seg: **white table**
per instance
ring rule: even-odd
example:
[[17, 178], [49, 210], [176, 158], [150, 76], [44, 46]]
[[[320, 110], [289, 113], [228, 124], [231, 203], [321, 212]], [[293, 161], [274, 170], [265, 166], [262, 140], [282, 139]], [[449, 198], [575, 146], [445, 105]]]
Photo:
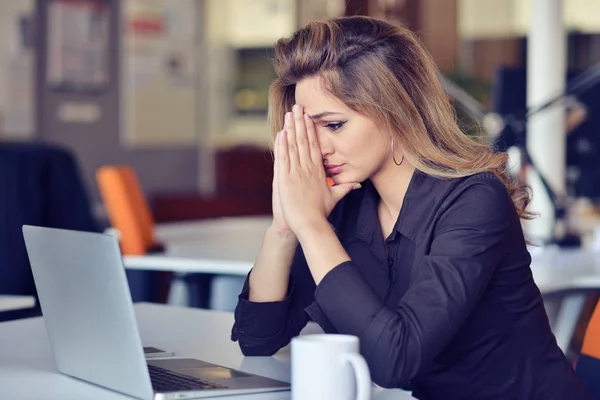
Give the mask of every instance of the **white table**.
[[[260, 249], [265, 231], [271, 222], [271, 217], [232, 217], [208, 220], [158, 225], [156, 231], [157, 238], [166, 244], [167, 252], [162, 255], [128, 256], [123, 257], [125, 267], [129, 269], [158, 270], [186, 273], [207, 273], [223, 275], [246, 276], [253, 264]], [[600, 253], [583, 250], [568, 250], [553, 248], [532, 248], [532, 269], [535, 280], [542, 293], [549, 293], [590, 288], [600, 288]]]
[[185, 274], [200, 273], [217, 275], [211, 281], [210, 308], [231, 311], [235, 305], [237, 296], [241, 289], [244, 279], [252, 267], [260, 249], [265, 232], [272, 221], [271, 216], [260, 216], [258, 217], [232, 217], [157, 225], [155, 233], [159, 241], [165, 245], [166, 251], [162, 254], [123, 257], [124, 266], [128, 269], [163, 271], [170, 271], [176, 274], [169, 293], [169, 303], [186, 306], [190, 304], [191, 293], [185, 278]]
[[35, 306], [35, 298], [32, 296], [10, 295], [0, 295], [0, 312], [14, 311], [31, 308]]
[[531, 267], [535, 281], [544, 297], [547, 312], [559, 347], [566, 352], [571, 342], [574, 331], [586, 301], [591, 292], [600, 292], [600, 252], [591, 250], [577, 249], [561, 249], [555, 246], [549, 246], [544, 248], [534, 247], [530, 248], [532, 259]]
[[[135, 309], [143, 344], [173, 351], [179, 356], [189, 356], [244, 371], [257, 374], [284, 381], [290, 382], [290, 358], [289, 345], [272, 357], [244, 357], [240, 351], [237, 343], [230, 341], [230, 332], [233, 322], [233, 315], [229, 313], [167, 306], [144, 304], [136, 304]], [[54, 366], [45, 328], [41, 317], [3, 323], [0, 323], [0, 399], [20, 400], [39, 399], [52, 400], [91, 399], [122, 400], [131, 398], [58, 373]], [[401, 390], [382, 390], [375, 390], [374, 400], [413, 398]], [[268, 394], [244, 395], [244, 399], [284, 400], [290, 398], [290, 392], [281, 392]], [[303, 333], [319, 332], [317, 325], [309, 324]], [[240, 400], [240, 396], [231, 398]]]
[[157, 238], [166, 245], [166, 253], [161, 255], [124, 256], [123, 261], [126, 269], [158, 270], [182, 273], [206, 273], [223, 275], [246, 276], [252, 267], [261, 246], [265, 231], [272, 221], [272, 217], [240, 217], [238, 218], [223, 218], [186, 223], [179, 223], [158, 225], [156, 231]]
[[[221, 276], [213, 281], [212, 307], [219, 309], [231, 309], [235, 302], [235, 298], [241, 287], [241, 277], [245, 277], [252, 267], [260, 248], [264, 234], [271, 221], [271, 217], [236, 217], [161, 225], [156, 232], [159, 239], [168, 245], [166, 255], [124, 256], [124, 265], [129, 269], [164, 270], [179, 273], [209, 273]], [[548, 297], [558, 293], [571, 293], [562, 300], [547, 301], [548, 311], [553, 322], [553, 328], [560, 346], [563, 350], [567, 348], [576, 324], [587, 297], [586, 291], [595, 290], [600, 291], [600, 253], [581, 249], [567, 250], [554, 247], [531, 247], [532, 261], [531, 266], [536, 283], [544, 296]], [[174, 299], [185, 299], [189, 297], [187, 287], [182, 282], [174, 285]], [[174, 300], [174, 304], [186, 304], [184, 300]]]

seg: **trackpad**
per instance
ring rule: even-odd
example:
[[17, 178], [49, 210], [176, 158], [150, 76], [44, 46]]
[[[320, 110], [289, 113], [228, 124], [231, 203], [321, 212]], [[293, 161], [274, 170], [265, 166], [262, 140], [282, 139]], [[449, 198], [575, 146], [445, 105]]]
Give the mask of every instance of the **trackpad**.
[[253, 376], [242, 372], [193, 359], [169, 359], [167, 360], [156, 360], [148, 361], [149, 364], [168, 369], [173, 371], [204, 380], [225, 379], [249, 377]]
[[222, 367], [213, 367], [211, 368], [191, 368], [177, 369], [177, 372], [196, 377], [202, 379], [210, 380], [219, 379], [226, 379], [248, 377], [251, 375], [234, 370]]

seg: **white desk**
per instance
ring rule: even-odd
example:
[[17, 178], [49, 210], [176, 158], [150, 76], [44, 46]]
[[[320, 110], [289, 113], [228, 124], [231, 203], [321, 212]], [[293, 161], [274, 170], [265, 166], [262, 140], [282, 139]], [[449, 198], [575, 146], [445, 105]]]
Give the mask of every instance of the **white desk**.
[[532, 262], [531, 267], [535, 281], [538, 286], [543, 293], [549, 293], [570, 290], [600, 288], [600, 252], [596, 252], [582, 249], [559, 249], [555, 247], [549, 247], [547, 248], [531, 248]]
[[35, 306], [35, 298], [32, 296], [8, 295], [0, 295], [0, 312], [14, 311], [31, 308]]
[[[222, 365], [284, 381], [290, 381], [290, 355], [288, 346], [272, 357], [243, 357], [237, 344], [229, 340], [234, 316], [230, 313], [145, 304], [137, 304], [135, 308], [143, 344], [149, 346], [154, 346], [173, 351], [179, 356], [189, 356]], [[0, 324], [0, 399], [20, 400], [31, 399], [59, 400], [91, 399], [122, 400], [130, 398], [58, 373], [54, 366], [44, 324], [41, 318], [24, 319]], [[376, 400], [391, 399], [412, 399], [406, 392], [399, 390], [377, 390], [372, 398]], [[289, 392], [274, 393], [242, 396], [245, 399], [281, 400], [290, 398]], [[311, 323], [304, 332], [319, 332], [318, 328]]]
[[[170, 271], [180, 274], [201, 273], [218, 275], [212, 281], [210, 307], [223, 310], [232, 310], [236, 302], [236, 296], [240, 292], [244, 278], [251, 269], [260, 250], [265, 232], [272, 221], [271, 216], [265, 217], [234, 217], [158, 225], [155, 233], [158, 240], [165, 244], [166, 252], [159, 255], [123, 256], [123, 264], [128, 269]], [[186, 280], [177, 278], [172, 283], [168, 301], [171, 305], [189, 305], [191, 293]]]
[[[271, 222], [271, 217], [234, 217], [217, 219], [158, 225], [156, 232], [157, 237], [167, 245], [167, 253], [163, 255], [127, 256], [123, 257], [125, 267], [129, 269], [160, 270], [182, 273], [208, 273], [222, 275], [246, 276], [253, 264], [260, 249], [265, 231]], [[532, 258], [532, 269], [536, 282], [544, 294], [573, 289], [600, 288], [600, 254], [583, 250], [567, 250], [552, 248], [531, 248]]]
[[[132, 256], [124, 256], [124, 265], [129, 269], [164, 270], [179, 273], [208, 273], [224, 276], [213, 281], [212, 307], [219, 309], [231, 309], [235, 302], [235, 298], [241, 287], [241, 278], [234, 279], [230, 276], [245, 277], [252, 267], [261, 246], [264, 233], [271, 222], [271, 217], [244, 217], [242, 218], [228, 218], [162, 225], [156, 232], [159, 239], [167, 244], [168, 251], [166, 255]], [[555, 247], [531, 247], [533, 276], [543, 295], [547, 297], [559, 293], [572, 292], [564, 301], [546, 301], [548, 313], [553, 321], [553, 328], [561, 348], [567, 348], [586, 299], [584, 291], [595, 290], [600, 291], [600, 253], [578, 249], [572, 250], [559, 249]], [[184, 283], [179, 283], [173, 291], [175, 299], [189, 299], [188, 289]], [[173, 300], [177, 304], [186, 304], [184, 300]]]
[[131, 269], [173, 271], [179, 273], [206, 273], [223, 275], [246, 276], [252, 267], [261, 246], [265, 231], [272, 221], [272, 217], [241, 217], [239, 218], [224, 218], [186, 223], [178, 223], [161, 225], [157, 226], [156, 233], [157, 238], [166, 245], [166, 253], [162, 255], [124, 256], [123, 261], [126, 268]]
[[532, 259], [531, 267], [535, 281], [544, 296], [546, 308], [559, 347], [566, 352], [569, 347], [574, 331], [590, 292], [600, 292], [600, 252], [580, 249], [560, 249], [554, 246], [543, 248], [530, 248]]

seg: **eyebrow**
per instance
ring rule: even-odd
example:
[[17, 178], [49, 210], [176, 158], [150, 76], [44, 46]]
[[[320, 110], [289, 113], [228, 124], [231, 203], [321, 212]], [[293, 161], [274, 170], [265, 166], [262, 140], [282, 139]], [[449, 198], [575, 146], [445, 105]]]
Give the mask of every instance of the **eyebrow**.
[[316, 120], [322, 119], [323, 117], [335, 115], [342, 115], [339, 113], [327, 111], [317, 114], [311, 116], [311, 119]]

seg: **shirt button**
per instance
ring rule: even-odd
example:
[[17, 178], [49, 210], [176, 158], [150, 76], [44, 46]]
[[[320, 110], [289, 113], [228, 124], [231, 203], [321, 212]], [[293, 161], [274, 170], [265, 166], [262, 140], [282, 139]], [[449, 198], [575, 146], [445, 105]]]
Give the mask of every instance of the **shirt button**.
[[233, 330], [234, 333], [239, 333], [239, 331], [237, 327], [234, 327]]
[[240, 334], [244, 334], [245, 332], [246, 331], [242, 328], [238, 328], [240, 329], [238, 330]]

